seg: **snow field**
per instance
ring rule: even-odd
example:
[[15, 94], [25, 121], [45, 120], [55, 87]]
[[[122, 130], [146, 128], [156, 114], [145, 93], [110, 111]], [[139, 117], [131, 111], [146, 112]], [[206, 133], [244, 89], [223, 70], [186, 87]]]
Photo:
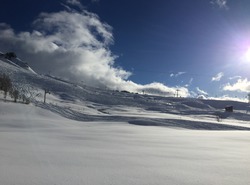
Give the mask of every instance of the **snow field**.
[[146, 184], [163, 185], [167, 184], [178, 185], [194, 185], [198, 184], [217, 185], [249, 184], [250, 159], [249, 154], [250, 133], [246, 131], [201, 131], [165, 128], [153, 126], [149, 127], [133, 125], [123, 122], [79, 122], [63, 118], [51, 112], [35, 106], [0, 102], [0, 184], [10, 185], [14, 184], [25, 185], [35, 185], [51, 184], [66, 185], [70, 184], [79, 185], [85, 184], [90, 185], [131, 184], [135, 185]]
[[[129, 184], [136, 185], [161, 185], [165, 184], [178, 185], [223, 185], [250, 184], [250, 151], [249, 147], [250, 137], [250, 115], [245, 111], [249, 109], [248, 103], [241, 102], [206, 100], [187, 98], [161, 97], [120, 92], [86, 86], [82, 84], [75, 84], [56, 77], [37, 74], [20, 66], [20, 60], [13, 63], [9, 61], [0, 61], [0, 72], [10, 76], [14, 84], [40, 94], [28, 105], [20, 103], [13, 103], [9, 96], [5, 102], [0, 91], [0, 184], [7, 185], [42, 185], [46, 184], [57, 185], [101, 185], [125, 185]], [[232, 114], [224, 113], [225, 105], [233, 105], [235, 109]], [[52, 93], [47, 95], [47, 103], [43, 105], [43, 91], [48, 88]], [[215, 118], [219, 115], [223, 117], [219, 123]]]

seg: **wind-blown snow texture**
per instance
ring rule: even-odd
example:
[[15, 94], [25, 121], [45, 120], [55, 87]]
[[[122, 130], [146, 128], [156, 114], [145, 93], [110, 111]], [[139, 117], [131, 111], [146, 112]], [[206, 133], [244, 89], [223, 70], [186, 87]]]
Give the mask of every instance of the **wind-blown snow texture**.
[[[152, 184], [193, 185], [197, 184], [220, 185], [250, 184], [249, 172], [250, 168], [249, 148], [250, 138], [249, 125], [250, 115], [246, 113], [248, 107], [248, 103], [223, 101], [203, 100], [183, 98], [159, 97], [98, 89], [80, 84], [75, 84], [50, 76], [39, 75], [31, 71], [5, 61], [0, 61], [0, 73], [6, 73], [11, 77], [15, 85], [29, 87], [35, 92], [42, 94], [29, 105], [8, 101], [4, 102], [0, 93], [0, 184], [10, 185], [14, 184], [27, 185], [59, 184], [64, 185], [72, 184], [76, 185], [89, 184], [93, 185], [102, 184]], [[225, 113], [223, 109], [226, 105], [233, 105], [236, 110], [232, 113]], [[52, 93], [47, 95], [47, 103], [43, 104], [43, 89], [49, 89]], [[216, 121], [217, 116], [221, 117], [221, 122]]]

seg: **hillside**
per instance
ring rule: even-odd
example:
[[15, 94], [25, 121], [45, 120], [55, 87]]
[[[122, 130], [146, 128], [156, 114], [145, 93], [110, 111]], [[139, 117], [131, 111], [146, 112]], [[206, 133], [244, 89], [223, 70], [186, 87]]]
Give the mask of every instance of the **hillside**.
[[[248, 121], [250, 120], [250, 114], [246, 114], [249, 107], [247, 103], [231, 101], [207, 100], [191, 98], [183, 98], [165, 97], [137, 94], [125, 92], [114, 91], [92, 87], [79, 83], [75, 83], [48, 75], [42, 75], [36, 74], [29, 66], [29, 69], [21, 66], [11, 65], [9, 61], [7, 62], [2, 59], [0, 62], [0, 72], [9, 75], [15, 85], [19, 87], [27, 87], [36, 97], [32, 98], [32, 103], [36, 106], [43, 108], [67, 118], [80, 121], [98, 121], [102, 120], [113, 121], [125, 121], [132, 124], [147, 125], [154, 125], [170, 127], [177, 127], [191, 129], [220, 130], [237, 129], [243, 130], [250, 128]], [[233, 113], [228, 113], [224, 112], [224, 106], [231, 105], [235, 108]], [[51, 91], [47, 95], [47, 104], [43, 103], [44, 89]], [[219, 116], [221, 122], [218, 123], [217, 116]]]
[[[33, 96], [30, 104], [24, 104], [21, 100], [16, 104], [9, 96], [6, 101], [0, 93], [0, 103], [0, 184], [39, 185], [47, 184], [74, 185], [90, 184], [94, 185], [127, 184], [187, 185], [202, 184], [211, 185], [218, 184], [223, 185], [250, 184], [250, 179], [248, 174], [250, 170], [249, 159], [249, 145], [250, 115], [246, 113], [249, 104], [240, 102], [226, 101], [205, 100], [186, 98], [162, 97], [121, 92], [95, 88], [61, 79], [57, 77], [37, 74], [25, 68], [0, 60], [0, 73], [8, 74], [16, 87], [28, 89]], [[227, 105], [234, 105], [234, 113], [225, 113], [223, 108]], [[51, 93], [47, 95], [47, 103], [43, 104], [43, 97], [44, 89], [48, 89]], [[217, 115], [221, 117], [219, 123], [217, 119]]]

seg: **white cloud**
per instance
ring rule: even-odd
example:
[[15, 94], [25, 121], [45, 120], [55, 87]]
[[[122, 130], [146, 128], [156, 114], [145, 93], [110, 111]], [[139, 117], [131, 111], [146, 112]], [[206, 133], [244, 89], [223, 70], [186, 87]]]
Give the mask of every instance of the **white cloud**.
[[224, 75], [224, 74], [225, 73], [221, 72], [219, 73], [213, 77], [212, 78], [211, 82], [212, 81], [220, 81], [221, 79]]
[[144, 90], [145, 92], [146, 93], [158, 95], [173, 96], [176, 94], [176, 93], [178, 89], [178, 96], [181, 97], [186, 97], [190, 95], [188, 89], [184, 87], [169, 87], [165, 85], [160, 83], [155, 82], [153, 83], [141, 86], [138, 89], [142, 90], [140, 91]]
[[[153, 83], [145, 85], [140, 85], [128, 80], [132, 73], [114, 65], [117, 58], [108, 48], [114, 41], [112, 31], [112, 27], [105, 23], [101, 22], [98, 16], [85, 10], [78, 12], [68, 7], [66, 11], [61, 11], [53, 13], [41, 13], [37, 19], [33, 23], [33, 31], [29, 32], [22, 32], [16, 33], [11, 27], [4, 23], [0, 23], [0, 49], [4, 52], [11, 51], [15, 51], [19, 57], [28, 62], [31, 67], [36, 71], [40, 73], [47, 73], [50, 71], [52, 75], [58, 76], [79, 82], [83, 81], [87, 84], [119, 90], [126, 90], [136, 92], [144, 90], [146, 93], [168, 95], [176, 91], [177, 87], [169, 87], [159, 83]], [[189, 96], [188, 89], [184, 87], [180, 87], [180, 93], [182, 97]], [[79, 5], [77, 0], [68, 0], [69, 4]]]
[[193, 78], [190, 78], [189, 82], [184, 86], [186, 87], [190, 87], [188, 86], [192, 85], [193, 81]]
[[224, 100], [231, 101], [246, 102], [248, 102], [247, 98], [232, 97], [228, 95], [224, 95], [220, 97], [210, 97], [206, 99], [217, 100], [221, 100], [226, 101]]
[[238, 81], [237, 82], [233, 84], [229, 84], [229, 83], [224, 86], [223, 89], [223, 90], [228, 91], [233, 91], [246, 92], [250, 92], [250, 80], [249, 82], [247, 78], [243, 79], [238, 79]]
[[190, 86], [192, 84], [194, 79], [192, 78], [190, 78], [189, 83]]
[[186, 73], [187, 72], [179, 72], [175, 74], [173, 73], [170, 74], [170, 77], [177, 77], [182, 75]]
[[80, 1], [78, 0], [66, 0], [66, 3], [80, 7], [82, 7], [82, 5]]
[[202, 90], [198, 87], [196, 87], [196, 89], [198, 93], [199, 94], [204, 95], [208, 95], [208, 93], [206, 91]]
[[229, 80], [241, 79], [243, 77], [239, 76], [232, 76], [234, 77], [229, 77]]
[[219, 7], [220, 8], [224, 9], [228, 9], [227, 0], [211, 0], [210, 3]]

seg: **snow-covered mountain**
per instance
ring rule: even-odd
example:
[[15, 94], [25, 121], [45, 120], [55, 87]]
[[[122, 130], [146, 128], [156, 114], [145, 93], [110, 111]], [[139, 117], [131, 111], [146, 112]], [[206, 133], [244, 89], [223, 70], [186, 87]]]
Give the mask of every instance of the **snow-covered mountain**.
[[[249, 104], [241, 102], [230, 101], [207, 100], [191, 98], [184, 98], [166, 97], [138, 94], [108, 90], [87, 86], [81, 83], [68, 81], [49, 75], [42, 75], [36, 74], [33, 70], [18, 59], [11, 61], [2, 57], [0, 63], [0, 73], [4, 73], [9, 75], [15, 85], [20, 88], [24, 87], [28, 88], [33, 97], [32, 98], [33, 104], [51, 111], [68, 118], [81, 121], [95, 121], [99, 120], [118, 121], [126, 121], [131, 124], [148, 125], [155, 125], [193, 129], [207, 129], [211, 130], [238, 129], [247, 129], [244, 127], [249, 127], [248, 122], [250, 119], [250, 114], [246, 114], [249, 108]], [[234, 107], [234, 113], [225, 112], [224, 108], [229, 105]], [[47, 104], [43, 103], [45, 89], [51, 93], [47, 95]]]
[[[9, 185], [13, 184], [26, 185], [42, 185], [46, 184], [75, 185], [89, 184], [94, 185], [103, 185], [118, 184], [122, 185], [133, 184], [139, 185], [150, 184], [163, 185], [167, 184], [176, 185], [187, 185], [202, 184], [211, 185], [218, 184], [223, 185], [250, 184], [249, 171], [250, 116], [247, 103], [229, 101], [207, 100], [188, 98], [163, 97], [128, 93], [90, 87], [80, 83], [75, 83], [49, 75], [43, 75], [37, 74], [15, 62], [0, 58], [0, 74], [7, 74], [11, 79], [14, 86], [18, 89], [26, 90], [27, 96], [31, 99], [31, 103], [27, 105], [21, 102], [15, 103], [9, 96], [5, 101], [0, 90], [0, 184]], [[232, 105], [234, 109], [232, 113], [224, 111], [225, 106]], [[45, 89], [47, 93], [46, 103], [43, 103]]]

